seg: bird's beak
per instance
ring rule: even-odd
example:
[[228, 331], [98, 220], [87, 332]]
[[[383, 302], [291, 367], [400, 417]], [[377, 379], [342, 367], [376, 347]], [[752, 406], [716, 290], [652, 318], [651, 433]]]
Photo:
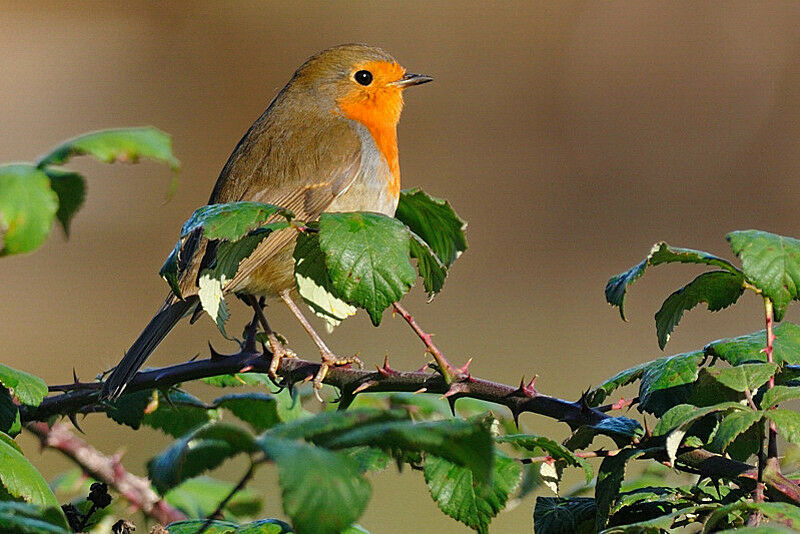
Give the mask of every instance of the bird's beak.
[[396, 87], [404, 88], [416, 85], [424, 84], [433, 80], [430, 76], [419, 74], [406, 73], [403, 77], [396, 81], [389, 83]]

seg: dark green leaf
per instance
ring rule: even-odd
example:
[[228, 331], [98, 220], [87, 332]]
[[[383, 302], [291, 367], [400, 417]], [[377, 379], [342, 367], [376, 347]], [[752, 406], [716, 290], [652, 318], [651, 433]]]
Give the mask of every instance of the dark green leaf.
[[10, 501], [0, 501], [0, 532], [19, 534], [68, 534], [73, 531], [67, 528], [67, 524], [63, 513], [59, 507], [42, 507], [29, 503]]
[[472, 473], [469, 469], [431, 455], [425, 459], [424, 476], [432, 497], [442, 511], [449, 516], [482, 533], [488, 532], [488, 524], [505, 506], [509, 497], [519, 484], [521, 475], [521, 464], [496, 450], [491, 487], [484, 488], [474, 483]]
[[205, 270], [204, 273], [214, 278], [231, 280], [238, 271], [241, 261], [251, 255], [260, 242], [270, 234], [273, 230], [272, 228], [259, 228], [259, 229], [235, 241], [223, 241], [218, 244], [214, 261], [213, 267]]
[[86, 192], [86, 184], [84, 179], [80, 174], [75, 172], [52, 168], [46, 168], [44, 171], [50, 179], [50, 184], [51, 188], [56, 194], [58, 198], [58, 208], [56, 213], [56, 217], [61, 224], [65, 234], [69, 237], [71, 220], [83, 204]]
[[[167, 531], [171, 534], [197, 534], [206, 523], [206, 519], [192, 519], [174, 522], [167, 526]], [[228, 521], [212, 520], [204, 534], [235, 534], [238, 530], [238, 524]]]
[[18, 408], [7, 389], [0, 387], [0, 432], [13, 436], [16, 436], [21, 430], [21, 422]]
[[617, 389], [633, 382], [641, 378], [645, 369], [649, 366], [651, 362], [646, 362], [620, 372], [616, 375], [606, 381], [596, 388], [589, 392], [586, 399], [589, 405], [593, 407], [599, 406], [611, 393]]
[[644, 274], [647, 267], [668, 263], [688, 263], [703, 264], [719, 268], [734, 274], [742, 272], [727, 261], [705, 252], [689, 249], [672, 247], [662, 242], [654, 245], [648, 255], [642, 262], [630, 269], [611, 278], [606, 285], [605, 292], [607, 303], [619, 307], [621, 316], [625, 321], [624, 302], [628, 286]]
[[763, 396], [761, 402], [761, 407], [765, 409], [771, 408], [785, 402], [793, 400], [800, 399], [800, 387], [778, 386], [774, 386], [774, 387], [766, 391]]
[[429, 297], [432, 297], [442, 289], [447, 273], [447, 268], [436, 255], [427, 243], [415, 233], [411, 232], [410, 249], [410, 256], [417, 259], [417, 268], [423, 280], [424, 287]]
[[630, 418], [620, 416], [618, 417], [609, 417], [587, 427], [595, 432], [595, 433], [611, 437], [618, 446], [622, 447], [643, 436], [644, 430], [639, 422]]
[[223, 387], [256, 386], [265, 386], [269, 387], [273, 384], [266, 373], [241, 373], [233, 375], [221, 375], [205, 378], [201, 380], [209, 385], [217, 387]]
[[634, 449], [624, 449], [615, 455], [605, 457], [600, 466], [595, 491], [596, 515], [596, 528], [598, 532], [604, 529], [608, 521], [609, 514], [612, 506], [616, 500], [625, 474], [626, 463], [630, 460], [642, 455], [645, 451]]
[[395, 217], [400, 220], [426, 243], [445, 267], [449, 267], [467, 248], [467, 244], [464, 232], [467, 223], [458, 217], [447, 201], [429, 195], [417, 188], [401, 191]]
[[753, 363], [751, 364], [741, 364], [734, 367], [722, 369], [709, 369], [708, 372], [719, 382], [729, 388], [742, 393], [746, 390], [754, 391], [759, 387], [767, 382], [775, 373], [778, 367], [773, 363]]
[[248, 201], [233, 202], [207, 205], [197, 209], [183, 225], [180, 237], [185, 237], [199, 228], [203, 228], [203, 234], [206, 238], [233, 241], [239, 240], [258, 228], [266, 228], [272, 231], [288, 227], [286, 220], [292, 217], [291, 212], [275, 205], [265, 203]]
[[745, 278], [774, 303], [774, 314], [777, 321], [781, 321], [790, 301], [800, 298], [800, 240], [756, 230], [734, 231], [726, 236], [734, 253], [741, 258]]
[[382, 312], [393, 303], [399, 301], [415, 281], [416, 275], [410, 260], [409, 231], [400, 221], [380, 214], [355, 212], [351, 213], [322, 213], [319, 223], [319, 244], [325, 255], [325, 262], [335, 293], [351, 304], [365, 309], [376, 326], [380, 323]]
[[712, 450], [723, 453], [727, 450], [728, 446], [738, 437], [749, 429], [763, 417], [762, 411], [747, 410], [738, 410], [728, 414], [722, 419], [714, 435], [711, 446]]
[[34, 375], [0, 364], [0, 384], [11, 391], [13, 396], [23, 404], [31, 406], [38, 406], [42, 401], [48, 390], [47, 384], [40, 378]]
[[174, 294], [180, 298], [182, 298], [182, 296], [179, 284], [179, 271], [180, 255], [183, 241], [179, 240], [163, 264], [159, 271], [159, 276], [165, 280]]
[[90, 155], [103, 162], [110, 163], [117, 161], [134, 163], [143, 157], [166, 163], [175, 171], [180, 163], [172, 154], [172, 145], [170, 136], [153, 127], [142, 127], [104, 130], [88, 133], [67, 141], [48, 154], [40, 158], [36, 165], [40, 168], [66, 163], [72, 156]]
[[555, 497], [537, 497], [534, 512], [534, 534], [595, 534], [595, 520], [596, 512], [594, 498], [576, 497], [565, 498]]
[[[762, 330], [754, 333], [732, 338], [727, 338], [715, 341], [706, 346], [704, 350], [707, 355], [719, 358], [734, 366], [749, 362], [766, 362], [767, 358], [763, 350], [766, 344], [766, 331]], [[800, 364], [800, 326], [785, 321], [774, 329], [775, 339], [773, 356], [776, 364]]]
[[[10, 497], [43, 507], [56, 509], [60, 512], [59, 504], [55, 496], [45, 480], [39, 472], [23, 455], [16, 444], [9, 443], [4, 439], [0, 439], [0, 481], [5, 491]], [[61, 512], [57, 524], [67, 527], [66, 519]]]
[[509, 443], [521, 448], [534, 455], [539, 454], [541, 450], [557, 462], [562, 461], [569, 465], [583, 468], [586, 478], [588, 484], [593, 477], [593, 472], [591, 467], [588, 462], [576, 455], [562, 444], [543, 436], [520, 434], [501, 436], [495, 439], [500, 443]]
[[488, 426], [484, 421], [468, 421], [452, 419], [447, 420], [416, 423], [405, 421], [381, 423], [357, 428], [325, 443], [326, 447], [337, 449], [366, 445], [390, 451], [417, 452], [425, 452], [445, 459], [470, 469], [476, 481], [481, 484], [488, 483], [491, 471], [493, 459], [493, 442]]
[[720, 506], [716, 504], [702, 504], [679, 509], [671, 513], [643, 521], [623, 525], [613, 526], [603, 531], [603, 534], [659, 534], [672, 531], [673, 526], [677, 520], [689, 516], [696, 516], [705, 513]]
[[779, 432], [789, 443], [800, 444], [800, 413], [792, 410], [784, 409], [772, 409], [765, 412], [767, 418], [774, 422], [777, 427]]
[[688, 284], [670, 295], [664, 302], [655, 317], [659, 347], [663, 349], [668, 341], [671, 333], [682, 318], [684, 311], [690, 310], [701, 303], [707, 303], [709, 310], [713, 312], [723, 309], [735, 303], [744, 291], [742, 273], [725, 271], [712, 271], [700, 275]]
[[244, 393], [227, 395], [214, 400], [214, 405], [231, 411], [235, 416], [251, 425], [253, 429], [259, 432], [269, 429], [281, 422], [278, 412], [278, 401], [273, 395], [261, 393]]
[[704, 532], [710, 532], [715, 531], [717, 526], [724, 526], [728, 515], [734, 512], [741, 512], [748, 515], [756, 511], [760, 512], [767, 518], [771, 520], [777, 521], [795, 529], [800, 531], [800, 508], [793, 504], [776, 502], [763, 502], [737, 501], [737, 502], [717, 508], [708, 518], [704, 527]]
[[655, 415], [660, 416], [674, 405], [684, 402], [690, 395], [693, 383], [698, 377], [700, 363], [704, 357], [702, 352], [697, 351], [663, 358], [651, 362], [644, 371], [641, 380], [639, 391], [640, 409]]
[[267, 457], [277, 462], [284, 511], [292, 520], [293, 525], [299, 534], [337, 534], [357, 520], [363, 512], [371, 494], [370, 484], [362, 477], [355, 461], [345, 455], [301, 442], [287, 440], [266, 435], [258, 440]]
[[49, 178], [40, 170], [29, 164], [14, 164], [12, 165], [0, 165], [0, 256], [29, 252], [39, 247], [50, 234], [54, 217], [58, 208], [58, 197], [51, 188]]
[[[164, 498], [168, 503], [182, 511], [189, 518], [205, 518], [214, 512], [217, 507], [234, 488], [234, 484], [209, 477], [201, 476], [186, 481], [164, 494]], [[262, 497], [246, 489], [237, 492], [224, 508], [226, 513], [235, 517], [252, 517], [260, 511], [262, 506]]]
[[409, 417], [407, 413], [401, 410], [351, 409], [346, 411], [333, 411], [321, 412], [310, 417], [298, 419], [283, 424], [274, 428], [267, 434], [270, 438], [301, 439], [327, 447], [329, 442], [343, 434], [362, 427], [392, 421], [405, 420]]
[[206, 423], [217, 415], [199, 399], [185, 392], [178, 390], [171, 390], [167, 400], [162, 392], [158, 392], [154, 390], [143, 390], [128, 394], [107, 403], [106, 413], [112, 419], [118, 423], [138, 429], [142, 423], [160, 430], [174, 437], [179, 437], [194, 428]]
[[673, 407], [663, 414], [660, 419], [653, 432], [655, 436], [664, 435], [672, 431], [682, 427], [686, 427], [690, 424], [711, 413], [734, 410], [747, 410], [747, 408], [736, 402], [726, 402], [715, 405], [701, 408], [692, 405], [684, 404], [680, 404]]
[[176, 441], [148, 462], [148, 473], [155, 487], [162, 492], [176, 486], [186, 480], [218, 466], [225, 460], [240, 453], [251, 453], [257, 451], [257, 445], [252, 435], [236, 426], [219, 422], [211, 422]]

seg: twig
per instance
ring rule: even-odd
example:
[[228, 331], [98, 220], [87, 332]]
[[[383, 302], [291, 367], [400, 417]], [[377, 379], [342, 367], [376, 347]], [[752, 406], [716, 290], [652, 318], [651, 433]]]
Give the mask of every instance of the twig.
[[235, 495], [244, 488], [245, 485], [252, 479], [255, 468], [255, 464], [251, 462], [250, 466], [244, 475], [237, 484], [219, 504], [215, 510], [209, 515], [197, 534], [203, 534], [211, 525], [215, 518], [220, 517], [223, 510]]
[[38, 438], [43, 448], [51, 448], [60, 452], [79, 466], [92, 477], [107, 484], [113, 488], [135, 508], [162, 524], [166, 524], [187, 518], [184, 514], [159, 497], [151, 487], [148, 480], [129, 473], [115, 456], [106, 456], [82, 439], [73, 434], [65, 423], [56, 423], [51, 427], [42, 422], [30, 422], [24, 427]]
[[[603, 458], [617, 455], [622, 449], [610, 450], [601, 449], [596, 451], [574, 452], [573, 454], [578, 457], [583, 459], [603, 457]], [[517, 459], [523, 464], [528, 464], [548, 462], [555, 460], [552, 456], [547, 455], [543, 456]]]
[[459, 374], [459, 369], [455, 368], [444, 356], [437, 346], [433, 343], [431, 334], [427, 333], [421, 328], [413, 317], [403, 306], [398, 303], [394, 303], [393, 308], [408, 324], [425, 345], [427, 350], [434, 358], [446, 382], [450, 385]]
[[[774, 345], [775, 337], [773, 329], [774, 321], [773, 301], [766, 297], [764, 299], [765, 306], [766, 338], [767, 336], [765, 351], [768, 363], [774, 363]], [[767, 458], [777, 458], [778, 454], [777, 443], [777, 428], [774, 422], [770, 420], [769, 425], [768, 452]], [[769, 378], [768, 388], [772, 389], [776, 383], [774, 374]]]

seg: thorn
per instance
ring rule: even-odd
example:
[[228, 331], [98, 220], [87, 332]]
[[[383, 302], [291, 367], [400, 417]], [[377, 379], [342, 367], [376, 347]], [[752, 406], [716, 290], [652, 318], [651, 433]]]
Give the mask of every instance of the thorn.
[[313, 374], [315, 373], [312, 373], [303, 378], [301, 382], [304, 383], [306, 383], [312, 381], [315, 375]]
[[72, 370], [74, 382], [75, 384], [79, 384], [79, 380], [74, 367], [73, 368]]
[[209, 340], [208, 345], [210, 352], [210, 356], [211, 360], [213, 360], [220, 359], [224, 357], [224, 355], [215, 350], [210, 341]]
[[620, 400], [613, 404], [611, 408], [613, 410], [621, 410], [632, 405], [634, 401], [624, 399], [624, 397], [621, 397]]
[[510, 408], [510, 410], [517, 430], [519, 430], [519, 417], [521, 413], [521, 410], [517, 407]]
[[398, 374], [398, 372], [390, 367], [388, 363], [388, 354], [385, 358], [383, 366], [377, 368], [378, 372], [382, 375], [387, 377]]
[[68, 417], [73, 425], [81, 434], [85, 434], [85, 433], [78, 423], [77, 420], [75, 412], [67, 414], [69, 416]]
[[[169, 394], [169, 389], [159, 389], [161, 395], [170, 407], [177, 410], [177, 406], [173, 402]], [[145, 410], [145, 413], [152, 413], [147, 411], [151, 407], [149, 406], [155, 404], [151, 411], [155, 411], [158, 406], [158, 397], [154, 395], [154, 398]]]
[[526, 385], [524, 375], [522, 378], [518, 389], [514, 391], [514, 394], [530, 398], [536, 397], [538, 393], [535, 388], [535, 382], [539, 375], [534, 374], [533, 378]]
[[250, 371], [254, 369], [253, 365], [247, 365], [238, 371], [238, 373], [245, 373]]
[[582, 411], [589, 411], [592, 409], [588, 402], [588, 396], [591, 390], [587, 389], [586, 391], [582, 393], [580, 398], [579, 400], [581, 407]]
[[643, 421], [645, 434], [646, 436], [651, 437], [652, 435], [652, 433], [650, 429], [649, 428], [646, 417], [643, 417]]
[[378, 384], [378, 382], [374, 380], [367, 380], [354, 389], [352, 393], [354, 395], [356, 395], [361, 392], [365, 390]]
[[473, 359], [469, 358], [467, 362], [461, 367], [456, 369], [457, 372], [462, 375], [467, 374], [468, 376], [469, 372], [468, 369]]
[[425, 364], [415, 371], [416, 372], [420, 373], [422, 372], [426, 372], [430, 367], [430, 363], [425, 363]]
[[425, 393], [427, 390], [426, 386], [421, 388], [413, 392], [412, 394], [417, 395], [415, 394]]
[[192, 362], [198, 359], [200, 355], [201, 354], [197, 353], [188, 361], [191, 362]]
[[451, 385], [447, 392], [443, 394], [443, 398], [448, 398], [448, 399], [457, 395], [469, 392], [469, 386], [463, 382], [456, 382]]
[[450, 396], [452, 397], [447, 397], [447, 399], [449, 406], [451, 410], [451, 413], [454, 417], [456, 414], [455, 407], [455, 403], [457, 399], [456, 397]]

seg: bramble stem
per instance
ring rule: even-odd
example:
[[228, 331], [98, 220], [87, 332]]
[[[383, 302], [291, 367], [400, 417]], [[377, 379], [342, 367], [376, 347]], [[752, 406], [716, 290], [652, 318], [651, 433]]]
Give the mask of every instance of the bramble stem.
[[[767, 337], [765, 351], [768, 363], [774, 363], [774, 345], [775, 337], [773, 329], [774, 321], [774, 314], [773, 303], [770, 299], [765, 297], [764, 299], [765, 307], [766, 337]], [[778, 454], [777, 443], [777, 429], [775, 423], [771, 421], [769, 423], [768, 458], [777, 458]], [[769, 380], [768, 388], [771, 389], [775, 386], [775, 377], [773, 373]]]
[[427, 333], [421, 328], [413, 317], [403, 306], [398, 303], [394, 303], [393, 308], [408, 324], [425, 345], [428, 352], [433, 356], [446, 383], [451, 384], [458, 375], [458, 370], [452, 366], [435, 344], [433, 343], [431, 334]]

